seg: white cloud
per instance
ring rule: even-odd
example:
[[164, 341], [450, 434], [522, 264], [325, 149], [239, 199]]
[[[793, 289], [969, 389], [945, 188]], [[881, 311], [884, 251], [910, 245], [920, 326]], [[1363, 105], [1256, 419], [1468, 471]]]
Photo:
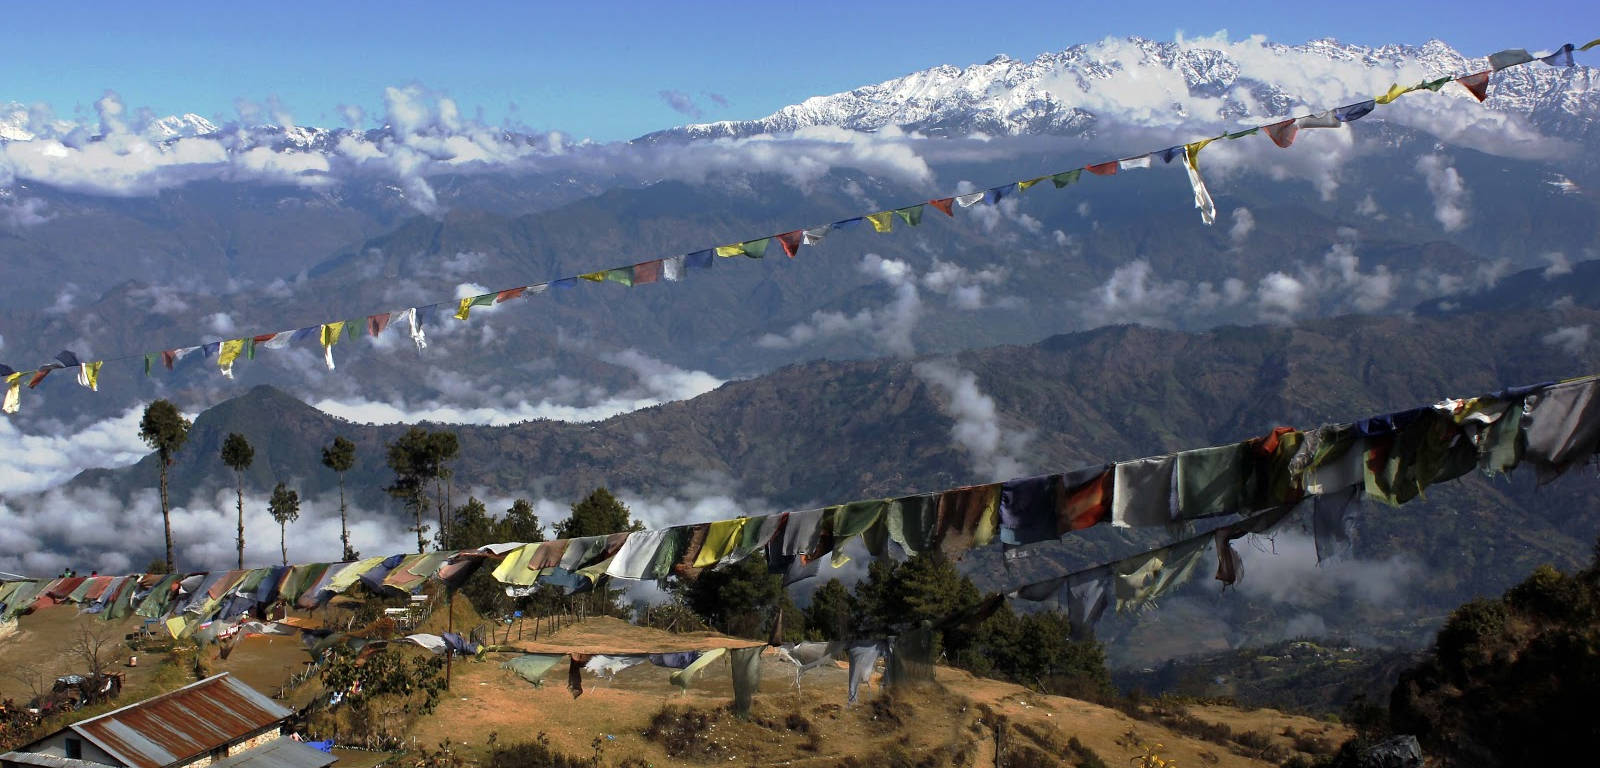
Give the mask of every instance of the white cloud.
[[1253, 230], [1255, 225], [1254, 217], [1249, 209], [1242, 206], [1233, 210], [1231, 214], [1232, 224], [1229, 230], [1229, 237], [1235, 247], [1241, 246]]
[[1308, 290], [1303, 282], [1280, 271], [1274, 271], [1261, 279], [1257, 289], [1258, 302], [1262, 319], [1269, 322], [1288, 322], [1307, 309], [1306, 302]]
[[138, 425], [143, 407], [134, 407], [115, 417], [76, 428], [50, 421], [33, 430], [25, 431], [12, 419], [0, 419], [0, 463], [5, 469], [0, 475], [0, 497], [41, 491], [61, 484], [85, 469], [100, 467], [114, 468], [133, 464], [149, 452], [138, 436]]
[[1424, 177], [1435, 204], [1435, 217], [1447, 232], [1458, 231], [1466, 225], [1468, 217], [1466, 206], [1467, 189], [1460, 175], [1442, 155], [1430, 154], [1417, 159], [1416, 168]]
[[995, 401], [980, 389], [975, 373], [959, 368], [947, 361], [926, 361], [917, 363], [913, 368], [916, 375], [946, 397], [948, 410], [955, 422], [951, 429], [951, 442], [968, 454], [974, 472], [983, 479], [997, 480], [1023, 476], [1031, 469], [1025, 458], [1032, 433], [1002, 425]]
[[1422, 570], [1421, 564], [1406, 554], [1395, 554], [1377, 562], [1349, 557], [1318, 563], [1313, 539], [1297, 530], [1287, 529], [1273, 535], [1268, 545], [1252, 546], [1249, 539], [1234, 546], [1244, 562], [1243, 576], [1236, 586], [1243, 595], [1304, 608], [1323, 608], [1348, 594], [1365, 604], [1383, 607], [1406, 599], [1405, 586], [1415, 582]]
[[1541, 341], [1547, 346], [1558, 348], [1575, 357], [1581, 356], [1588, 347], [1590, 339], [1590, 325], [1582, 325], [1561, 327], [1543, 336]]
[[[0, 202], [0, 224], [9, 229], [18, 230], [48, 222], [53, 216], [47, 212], [48, 205], [43, 200], [36, 198], [28, 198], [7, 202]], [[1, 179], [4, 172], [0, 172]]]
[[205, 320], [206, 326], [211, 333], [221, 336], [226, 336], [232, 333], [236, 330], [236, 326], [231, 316], [227, 313], [218, 312], [207, 316]]
[[1377, 220], [1381, 221], [1387, 218], [1384, 214], [1380, 213], [1378, 204], [1372, 194], [1368, 193], [1358, 202], [1355, 208], [1355, 212], [1360, 215], [1371, 217]]
[[1548, 280], [1556, 277], [1570, 274], [1572, 270], [1572, 264], [1563, 252], [1549, 252], [1542, 256], [1549, 263], [1541, 275]]
[[891, 354], [907, 356], [914, 352], [912, 333], [922, 313], [922, 303], [914, 270], [904, 261], [867, 254], [859, 261], [858, 269], [875, 281], [887, 284], [893, 295], [892, 300], [879, 307], [862, 309], [852, 314], [831, 310], [817, 310], [808, 321], [796, 324], [783, 334], [767, 333], [757, 340], [758, 346], [773, 349], [787, 349], [805, 345], [819, 339], [843, 335], [866, 335], [880, 348]]

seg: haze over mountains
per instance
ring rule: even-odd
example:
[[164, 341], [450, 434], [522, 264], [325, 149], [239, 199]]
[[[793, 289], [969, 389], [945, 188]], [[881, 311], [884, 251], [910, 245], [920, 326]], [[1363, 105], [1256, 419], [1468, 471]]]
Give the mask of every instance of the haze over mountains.
[[[363, 447], [350, 482], [362, 514], [358, 543], [373, 551], [404, 550], [406, 536], [377, 488], [387, 479], [378, 455], [400, 427], [355, 427], [327, 414], [360, 421], [486, 424], [464, 427], [458, 488], [502, 501], [523, 494], [544, 501], [546, 516], [592, 485], [619, 487], [654, 523], [760, 511], [992, 479], [1251, 436], [1278, 424], [1352, 418], [1443, 397], [1596, 370], [1600, 84], [1592, 68], [1536, 64], [1498, 73], [1481, 105], [1457, 86], [1414, 94], [1338, 131], [1305, 131], [1288, 150], [1258, 136], [1211, 145], [1203, 161], [1221, 216], [1206, 228], [1193, 210], [1188, 180], [1176, 165], [1047, 188], [914, 228], [838, 232], [792, 259], [724, 260], [680, 285], [585, 287], [435, 321], [420, 355], [401, 330], [336, 347], [334, 372], [313, 344], [241, 361], [234, 382], [194, 355], [146, 380], [138, 362], [107, 363], [99, 393], [87, 393], [60, 375], [24, 395], [24, 413], [0, 423], [0, 569], [47, 572], [92, 559], [104, 569], [141, 566], [149, 553], [127, 535], [150, 521], [150, 461], [134, 436], [138, 409], [151, 397], [203, 414], [175, 471], [187, 562], [228, 559], [226, 482], [214, 451], [229, 429], [258, 441], [250, 492], [297, 481], [319, 511], [303, 523], [308, 552], [324, 537], [332, 478], [315, 461], [333, 431], [348, 432]], [[86, 360], [352, 318], [707, 248], [1190, 141], [1383, 93], [1391, 83], [1462, 73], [1482, 66], [1442, 43], [1382, 48], [1219, 39], [1098, 41], [1027, 60], [937, 68], [806, 101], [762, 119], [668, 129], [614, 145], [483, 124], [421, 86], [389, 88], [381, 126], [298, 126], [283, 109], [231, 118], [144, 115], [110, 95], [97, 103], [97, 123], [75, 125], [38, 108], [0, 107], [0, 361], [27, 368], [67, 347]], [[1471, 481], [1416, 509], [1375, 516], [1363, 562], [1412, 564], [1389, 571], [1423, 585], [1404, 599], [1338, 613], [1321, 596], [1308, 611], [1329, 633], [1365, 623], [1383, 638], [1416, 638], [1408, 621], [1478, 593], [1532, 562], [1578, 558], [1597, 520], [1592, 478], [1536, 492]], [[1480, 567], [1428, 569], [1467, 547]]]

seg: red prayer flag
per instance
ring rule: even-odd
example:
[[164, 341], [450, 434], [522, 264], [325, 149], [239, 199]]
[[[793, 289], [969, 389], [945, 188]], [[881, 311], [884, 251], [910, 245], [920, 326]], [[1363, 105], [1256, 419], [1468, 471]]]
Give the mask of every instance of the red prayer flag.
[[1059, 534], [1091, 527], [1106, 519], [1109, 515], [1114, 473], [1109, 469], [1097, 477], [1077, 487], [1062, 489], [1057, 514], [1057, 529]]
[[658, 282], [661, 277], [663, 260], [655, 260], [648, 262], [633, 265], [633, 284], [638, 285]]
[[275, 333], [269, 333], [256, 336], [251, 339], [254, 344], [262, 344], [275, 338], [279, 334]]
[[1091, 173], [1104, 176], [1113, 175], [1117, 173], [1119, 164], [1117, 161], [1103, 163], [1090, 165], [1086, 165], [1084, 169]]
[[165, 350], [161, 352], [162, 361], [166, 369], [171, 370], [173, 369], [175, 361], [177, 358], [177, 349]]
[[803, 237], [803, 230], [797, 230], [790, 232], [778, 235], [775, 238], [779, 243], [786, 255], [791, 258], [795, 256], [802, 243]]
[[367, 317], [367, 329], [370, 336], [378, 336], [383, 332], [389, 323], [391, 317], [390, 313], [382, 313]]
[[1486, 100], [1490, 71], [1483, 71], [1478, 73], [1467, 75], [1455, 80], [1464, 87], [1480, 102]]
[[495, 300], [496, 304], [515, 299], [523, 295], [526, 290], [526, 286], [503, 290], [497, 294]]
[[953, 217], [953, 198], [942, 198], [944, 199], [931, 200], [927, 203], [949, 216]]
[[52, 369], [50, 368], [41, 368], [34, 373], [27, 385], [30, 389], [36, 388], [39, 383], [45, 378]]
[[1265, 126], [1263, 130], [1279, 148], [1287, 148], [1293, 143], [1298, 131], [1298, 124], [1296, 119], [1290, 119], [1271, 125]]

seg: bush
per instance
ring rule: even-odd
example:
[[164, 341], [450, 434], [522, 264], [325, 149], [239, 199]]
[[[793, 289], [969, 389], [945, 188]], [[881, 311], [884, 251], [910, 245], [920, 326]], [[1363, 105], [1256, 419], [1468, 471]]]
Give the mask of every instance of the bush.
[[495, 744], [491, 736], [491, 748], [483, 768], [595, 768], [599, 763], [598, 754], [591, 757], [580, 757], [560, 752], [551, 747], [548, 736], [541, 731], [533, 741], [504, 744]]

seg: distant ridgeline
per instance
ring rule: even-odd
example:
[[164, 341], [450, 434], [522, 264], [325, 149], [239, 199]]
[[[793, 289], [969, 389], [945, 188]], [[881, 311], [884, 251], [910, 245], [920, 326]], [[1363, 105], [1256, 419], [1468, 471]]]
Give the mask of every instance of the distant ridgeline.
[[[996, 543], [1007, 551], [1008, 570], [1022, 547], [1100, 525], [1189, 532], [1166, 546], [1083, 570], [1018, 576], [1003, 596], [1063, 602], [1076, 631], [1090, 627], [1110, 605], [1121, 611], [1141, 609], [1191, 576], [1207, 548], [1218, 548], [1217, 579], [1232, 585], [1240, 576], [1240, 559], [1231, 542], [1246, 535], [1270, 532], [1307, 509], [1319, 560], [1349, 545], [1345, 517], [1364, 497], [1395, 506], [1419, 497], [1428, 486], [1480, 470], [1495, 476], [1527, 464], [1546, 483], [1573, 466], [1592, 461], [1600, 447], [1600, 377], [1590, 376], [1443, 402], [1347, 423], [1301, 430], [1283, 426], [1252, 440], [1051, 474], [901, 497], [860, 501], [809, 510], [546, 542], [493, 544], [475, 550], [422, 552], [361, 560], [187, 574], [76, 577], [0, 582], [0, 621], [67, 602], [112, 621], [129, 615], [163, 619], [174, 638], [210, 639], [282, 602], [310, 610], [359, 585], [375, 593], [414, 594], [432, 580], [455, 589], [480, 568], [489, 568], [510, 595], [523, 594], [539, 584], [553, 584], [577, 593], [609, 580], [684, 580], [757, 554], [789, 585], [849, 560], [845, 547], [855, 541], [873, 558], [931, 553], [951, 559]], [[1191, 524], [1205, 519], [1222, 523], [1196, 535]]]
[[1505, 50], [1488, 56], [1488, 70], [1441, 77], [1405, 86], [1394, 84], [1384, 94], [1351, 104], [1229, 132], [1131, 156], [1009, 182], [980, 191], [952, 195], [885, 210], [864, 213], [822, 225], [799, 228], [680, 255], [603, 269], [536, 283], [511, 286], [473, 296], [278, 331], [252, 333], [236, 338], [176, 348], [119, 355], [101, 360], [84, 360], [68, 349], [31, 370], [18, 370], [0, 362], [0, 380], [5, 383], [0, 412], [15, 413], [20, 409], [21, 388], [38, 386], [53, 370], [76, 369], [78, 384], [97, 392], [104, 363], [125, 361], [141, 367], [147, 377], [157, 366], [171, 370], [181, 360], [198, 352], [201, 358], [214, 361], [221, 374], [230, 378], [239, 359], [253, 359], [258, 349], [277, 349], [306, 342], [322, 346], [327, 368], [335, 368], [333, 349], [338, 342], [362, 335], [379, 336], [393, 324], [406, 326], [419, 351], [426, 346], [426, 328], [445, 313], [460, 321], [468, 321], [474, 307], [489, 306], [554, 290], [573, 289], [584, 283], [614, 283], [627, 287], [685, 280], [692, 271], [708, 269], [718, 260], [735, 257], [762, 259], [775, 247], [792, 259], [803, 246], [818, 246], [831, 231], [853, 229], [890, 234], [898, 220], [911, 227], [919, 226], [928, 207], [953, 218], [955, 209], [997, 204], [1049, 181], [1056, 190], [1078, 184], [1085, 174], [1105, 177], [1177, 161], [1185, 168], [1195, 204], [1207, 226], [1215, 220], [1216, 206], [1198, 167], [1200, 152], [1212, 142], [1263, 134], [1280, 148], [1290, 148], [1300, 130], [1342, 128], [1409, 93], [1426, 90], [1436, 93], [1451, 83], [1459, 84], [1481, 103], [1487, 96], [1492, 72], [1536, 62], [1563, 67], [1574, 66], [1573, 52], [1600, 46], [1600, 38], [1579, 47], [1569, 43], [1538, 59], [1522, 49]]

